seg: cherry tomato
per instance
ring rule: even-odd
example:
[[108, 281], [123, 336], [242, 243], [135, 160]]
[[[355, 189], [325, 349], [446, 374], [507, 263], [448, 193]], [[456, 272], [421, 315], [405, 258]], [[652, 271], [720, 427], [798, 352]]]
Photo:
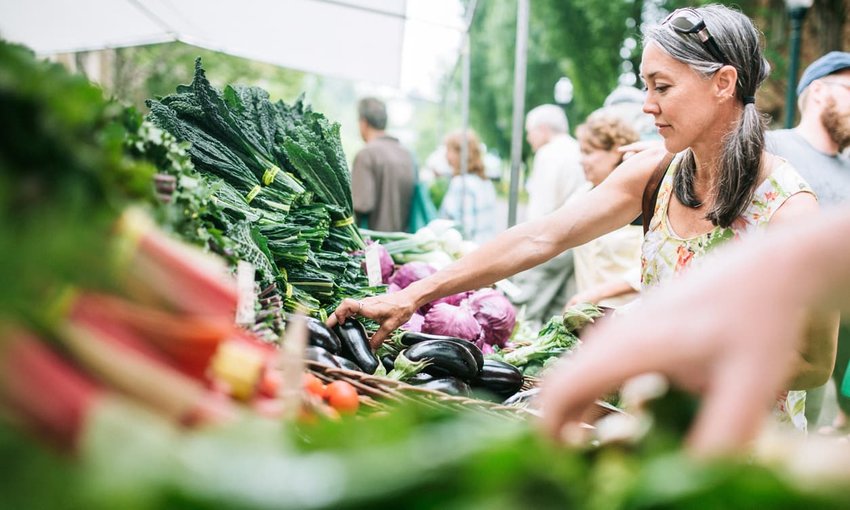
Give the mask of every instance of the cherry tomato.
[[258, 386], [258, 393], [263, 396], [272, 398], [276, 396], [281, 385], [282, 378], [279, 372], [272, 369], [266, 368]]
[[329, 404], [335, 409], [341, 413], [346, 414], [356, 412], [359, 406], [359, 399], [357, 391], [350, 383], [343, 381], [335, 381], [327, 386], [325, 394]]
[[310, 373], [304, 373], [302, 377], [302, 387], [309, 393], [319, 398], [324, 398], [325, 394], [325, 386], [318, 377]]

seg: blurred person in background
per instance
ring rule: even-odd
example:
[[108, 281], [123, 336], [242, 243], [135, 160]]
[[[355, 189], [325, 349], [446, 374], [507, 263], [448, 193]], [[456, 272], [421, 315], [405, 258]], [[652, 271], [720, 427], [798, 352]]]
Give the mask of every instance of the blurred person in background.
[[[544, 381], [540, 399], [545, 430], [556, 439], [573, 436], [566, 426], [576, 426], [593, 401], [635, 376], [658, 371], [678, 387], [702, 396], [701, 406], [687, 438], [689, 448], [699, 455], [739, 454], [762, 429], [776, 396], [794, 375], [796, 359], [793, 353], [803, 348], [806, 323], [804, 309], [840, 307], [846, 314], [850, 309], [850, 236], [835, 233], [850, 232], [850, 209], [845, 207], [803, 222], [777, 228], [760, 239], [735, 246], [682, 278], [678, 285], [669, 286], [640, 300], [630, 312], [599, 323], [584, 334], [582, 347], [555, 367]], [[789, 287], [786, 279], [776, 275], [793, 275], [794, 286]]]
[[[370, 341], [377, 346], [394, 330], [406, 322], [418, 307], [444, 296], [489, 285], [632, 222], [643, 209], [643, 197], [656, 195], [648, 212], [654, 211], [642, 244], [641, 279], [643, 293], [671, 285], [685, 273], [711, 259], [716, 250], [749, 237], [758, 238], [775, 226], [814, 218], [819, 208], [813, 192], [788, 162], [764, 151], [764, 119], [755, 106], [755, 93], [771, 69], [762, 54], [761, 35], [750, 19], [740, 12], [719, 4], [675, 10], [659, 25], [646, 29], [640, 73], [648, 88], [644, 111], [653, 115], [669, 158], [647, 150], [629, 158], [600, 185], [542, 218], [517, 225], [465, 257], [398, 292], [359, 300], [345, 299], [329, 319], [330, 325], [357, 313], [382, 324]], [[805, 389], [824, 384], [833, 370], [838, 317], [827, 309], [805, 310], [806, 342], [799, 350], [786, 352], [794, 361], [793, 375], [775, 397], [774, 415], [777, 421], [805, 431]], [[707, 325], [695, 321], [677, 332], [688, 343]], [[773, 273], [783, 292], [796, 292], [793, 276], [781, 272]]]
[[374, 230], [395, 232], [407, 230], [415, 177], [415, 165], [411, 154], [398, 140], [385, 132], [388, 119], [385, 103], [375, 98], [369, 97], [360, 100], [358, 104], [359, 126], [361, 136], [366, 145], [356, 154], [352, 167], [352, 196], [357, 225]]
[[[632, 223], [574, 248], [575, 273], [577, 292], [567, 303], [567, 307], [584, 302], [615, 308], [626, 304], [636, 298], [640, 288], [640, 261], [643, 233], [641, 225]], [[638, 141], [638, 132], [619, 116], [605, 107], [590, 115], [585, 122], [577, 127], [576, 134], [581, 150], [581, 162], [587, 182], [577, 193], [586, 193], [603, 182], [622, 162], [623, 154], [618, 151], [618, 147]]]
[[[564, 111], [559, 105], [545, 104], [530, 110], [525, 118], [526, 138], [534, 153], [533, 165], [526, 185], [528, 196], [526, 208], [526, 221], [536, 221], [557, 210], [586, 183], [580, 160], [581, 156], [578, 142], [568, 134], [568, 121]], [[552, 316], [561, 312], [569, 297], [575, 293], [574, 263], [572, 250], [567, 250], [552, 259], [517, 276], [515, 281], [521, 290], [520, 294], [512, 299], [516, 305], [525, 307], [525, 319], [535, 324], [543, 323]]]
[[492, 238], [496, 233], [495, 215], [496, 199], [495, 187], [485, 174], [485, 168], [481, 153], [481, 144], [476, 134], [471, 130], [467, 130], [466, 135], [468, 155], [466, 173], [461, 175], [461, 145], [464, 139], [464, 134], [461, 130], [450, 134], [445, 138], [446, 157], [453, 171], [453, 176], [450, 181], [448, 189], [441, 203], [439, 215], [444, 218], [450, 219], [458, 223], [466, 239], [482, 243]]
[[[822, 207], [827, 208], [850, 203], [850, 159], [841, 153], [850, 145], [850, 53], [834, 51], [822, 56], [806, 68], [797, 87], [798, 103], [801, 115], [800, 123], [794, 128], [768, 132], [766, 138], [768, 150], [789, 161], [815, 191]], [[840, 389], [850, 357], [850, 328], [846, 326], [840, 327], [835, 369], [833, 373], [833, 381]], [[827, 387], [823, 386], [809, 391], [806, 404], [806, 416], [810, 423], [817, 423]], [[840, 411], [833, 426], [844, 428], [848, 426], [846, 417], [850, 411], [850, 399], [839, 394], [838, 401]]]

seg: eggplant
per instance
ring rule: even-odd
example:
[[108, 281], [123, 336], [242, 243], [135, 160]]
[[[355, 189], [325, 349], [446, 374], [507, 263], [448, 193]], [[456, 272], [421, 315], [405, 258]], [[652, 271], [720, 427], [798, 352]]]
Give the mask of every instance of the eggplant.
[[507, 363], [501, 361], [488, 359], [484, 361], [484, 365], [482, 370], [477, 379], [473, 381], [473, 386], [483, 388], [492, 392], [504, 398], [514, 394], [520, 390], [523, 384], [523, 374], [515, 367]]
[[427, 359], [432, 363], [422, 371], [439, 375], [447, 372], [453, 376], [468, 381], [475, 379], [479, 373], [479, 366], [470, 351], [465, 346], [455, 342], [440, 340], [428, 340], [413, 345], [404, 351], [404, 356], [411, 361], [416, 362]]
[[394, 358], [386, 353], [385, 355], [380, 358], [381, 363], [385, 369], [388, 373], [394, 369]]
[[419, 332], [412, 332], [408, 331], [401, 335], [401, 344], [409, 347], [422, 342], [432, 340], [437, 340], [453, 342], [463, 346], [472, 354], [480, 371], [483, 367], [484, 363], [484, 359], [483, 354], [479, 347], [472, 342], [468, 340], [456, 337], [423, 333]]
[[363, 369], [357, 365], [357, 364], [350, 360], [341, 356], [333, 355], [333, 357], [340, 367], [341, 368], [363, 373]]
[[379, 361], [371, 349], [366, 332], [362, 325], [354, 319], [348, 318], [344, 323], [335, 325], [333, 329], [341, 341], [342, 349], [342, 355], [355, 363], [367, 374], [374, 374], [378, 367]]
[[440, 391], [451, 395], [460, 396], [469, 396], [471, 392], [467, 383], [455, 377], [445, 377], [436, 379], [417, 385], [417, 387], [433, 391]]
[[336, 355], [340, 353], [342, 349], [341, 343], [339, 337], [326, 325], [321, 321], [312, 317], [306, 317], [306, 323], [309, 335], [308, 340], [309, 344], [323, 348], [329, 352]]
[[340, 367], [339, 363], [336, 361], [335, 356], [323, 348], [315, 346], [307, 346], [305, 352], [305, 359], [313, 361], [325, 366], [336, 368]]

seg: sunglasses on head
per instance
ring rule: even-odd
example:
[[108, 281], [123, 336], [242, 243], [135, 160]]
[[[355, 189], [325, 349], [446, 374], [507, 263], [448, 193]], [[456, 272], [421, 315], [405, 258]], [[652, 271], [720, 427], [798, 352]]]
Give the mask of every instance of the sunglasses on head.
[[730, 62], [725, 56], [713, 37], [710, 33], [704, 21], [697, 11], [691, 8], [683, 8], [673, 11], [662, 23], [662, 25], [669, 23], [673, 30], [680, 34], [696, 34], [709, 53], [720, 63], [726, 65]]

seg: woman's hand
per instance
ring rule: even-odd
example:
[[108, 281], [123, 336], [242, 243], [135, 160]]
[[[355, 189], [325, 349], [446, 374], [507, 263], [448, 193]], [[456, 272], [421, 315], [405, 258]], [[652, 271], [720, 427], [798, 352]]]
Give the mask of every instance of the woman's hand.
[[623, 145], [617, 148], [618, 152], [623, 153], [623, 160], [625, 160], [635, 155], [635, 154], [648, 151], [653, 153], [657, 153], [662, 156], [667, 153], [662, 140], [642, 140], [629, 144]]
[[371, 348], [375, 349], [380, 346], [390, 334], [394, 330], [407, 322], [417, 308], [415, 299], [409, 296], [407, 291], [403, 290], [395, 293], [371, 297], [360, 300], [344, 299], [327, 321], [329, 327], [345, 321], [348, 317], [359, 315], [374, 320], [379, 323], [380, 327], [370, 339]]

